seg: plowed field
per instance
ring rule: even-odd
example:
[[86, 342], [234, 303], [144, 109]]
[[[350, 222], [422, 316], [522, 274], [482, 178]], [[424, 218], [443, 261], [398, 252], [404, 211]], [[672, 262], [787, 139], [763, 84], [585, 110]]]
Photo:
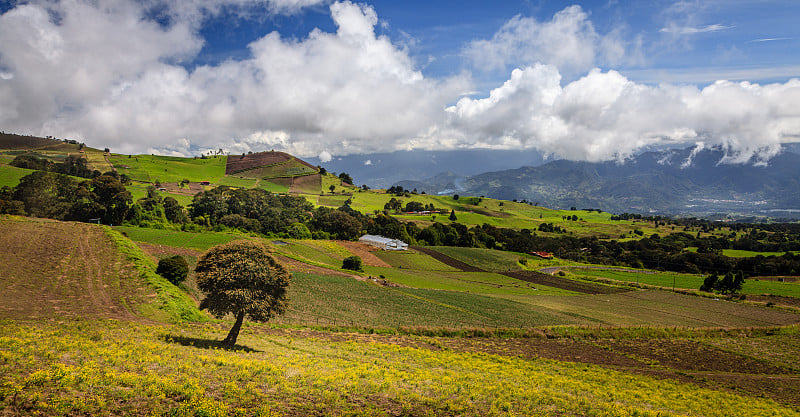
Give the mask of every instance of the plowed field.
[[0, 318], [28, 318], [95, 317], [132, 319], [137, 314], [136, 306], [152, 295], [138, 276], [138, 272], [118, 253], [114, 244], [97, 225], [43, 220], [0, 218], [0, 279]]

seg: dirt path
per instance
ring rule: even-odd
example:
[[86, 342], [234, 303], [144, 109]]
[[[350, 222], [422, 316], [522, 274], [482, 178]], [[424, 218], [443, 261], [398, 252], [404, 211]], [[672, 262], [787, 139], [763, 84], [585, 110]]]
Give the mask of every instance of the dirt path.
[[502, 272], [500, 274], [513, 278], [532, 283], [586, 294], [613, 294], [631, 291], [631, 289], [613, 287], [587, 282], [573, 280], [550, 275], [535, 271], [526, 271], [521, 270]]
[[351, 274], [333, 269], [325, 268], [308, 264], [280, 255], [275, 255], [276, 260], [287, 268], [291, 272], [295, 272], [324, 275], [348, 277], [360, 280], [366, 280], [366, 278], [358, 275]]

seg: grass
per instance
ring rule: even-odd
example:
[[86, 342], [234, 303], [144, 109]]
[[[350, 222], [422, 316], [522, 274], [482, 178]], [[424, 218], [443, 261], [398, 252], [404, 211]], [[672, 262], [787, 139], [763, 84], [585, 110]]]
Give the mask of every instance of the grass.
[[[572, 268], [571, 273], [579, 277], [596, 277], [628, 282], [633, 282], [671, 288], [674, 282], [675, 288], [688, 289], [699, 289], [705, 277], [698, 275], [662, 272], [641, 273], [593, 269], [586, 269]], [[759, 295], [765, 294], [800, 298], [800, 283], [794, 282], [782, 282], [761, 280], [752, 278], [745, 280], [741, 293]]]
[[374, 252], [379, 258], [393, 267], [397, 268], [426, 271], [435, 271], [458, 272], [459, 270], [443, 263], [425, 254], [412, 250], [406, 251], [378, 251]]
[[233, 240], [247, 238], [243, 236], [223, 233], [209, 232], [198, 233], [168, 230], [143, 228], [126, 226], [116, 226], [114, 230], [123, 233], [133, 241], [141, 242], [158, 245], [163, 245], [182, 248], [187, 248], [199, 250], [206, 250], [216, 245], [226, 243]]
[[[722, 253], [724, 256], [740, 258], [748, 257], [763, 256], [782, 256], [787, 252], [760, 252], [743, 250], [727, 249], [723, 249]], [[800, 253], [799, 251], [794, 251], [790, 253], [796, 254]]]
[[4, 165], [0, 165], [0, 187], [6, 186], [14, 188], [19, 182], [21, 178], [30, 174], [34, 172], [34, 170], [20, 168]]
[[557, 296], [522, 297], [508, 297], [520, 302], [557, 311], [565, 315], [581, 319], [581, 324], [589, 324], [627, 327], [634, 326], [736, 327], [785, 325], [796, 323], [800, 320], [800, 315], [779, 310], [742, 303], [691, 296], [656, 290], [641, 290], [639, 291], [608, 295], [582, 295], [569, 297]]
[[375, 327], [417, 326], [458, 328], [491, 326], [514, 327], [527, 327], [538, 325], [577, 324], [576, 320], [558, 315], [545, 309], [531, 308], [521, 303], [501, 298], [457, 291], [446, 291], [429, 289], [384, 287], [346, 277], [294, 273], [289, 292], [292, 307], [285, 317], [277, 320], [283, 323], [320, 324], [331, 325], [353, 325]]
[[0, 321], [0, 338], [4, 347], [0, 364], [0, 409], [5, 414], [81, 415], [117, 415], [140, 414], [213, 416], [234, 415], [455, 415], [476, 416], [513, 415], [704, 415], [708, 416], [749, 415], [798, 415], [797, 411], [768, 400], [608, 369], [600, 366], [541, 359], [531, 360], [515, 357], [364, 342], [323, 340], [260, 331], [260, 327], [246, 325], [239, 349], [221, 350], [214, 341], [223, 335], [214, 325], [158, 326], [112, 321], [25, 322]]
[[151, 183], [158, 180], [163, 183], [170, 182], [179, 182], [186, 178], [192, 182], [209, 181], [215, 183], [222, 179], [225, 173], [226, 157], [216, 157], [204, 159], [199, 159], [146, 155], [133, 155], [129, 159], [128, 155], [113, 154], [110, 159], [120, 174], [127, 174], [131, 179]]

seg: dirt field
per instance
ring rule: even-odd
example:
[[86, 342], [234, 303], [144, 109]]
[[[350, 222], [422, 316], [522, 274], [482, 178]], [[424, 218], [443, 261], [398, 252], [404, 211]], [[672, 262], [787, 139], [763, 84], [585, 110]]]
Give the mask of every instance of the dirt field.
[[380, 267], [386, 267], [391, 268], [391, 265], [390, 265], [372, 253], [381, 249], [359, 242], [341, 241], [336, 241], [336, 243], [344, 247], [354, 255], [360, 257], [364, 265]]
[[261, 152], [253, 154], [241, 156], [232, 155], [227, 158], [226, 169], [225, 175], [228, 175], [266, 165], [270, 165], [288, 161], [293, 157], [283, 152]]
[[136, 306], [153, 295], [139, 279], [138, 273], [116, 250], [115, 246], [99, 227], [90, 224], [27, 219], [13, 219], [0, 217], [0, 257], [3, 261], [0, 265], [0, 318], [34, 318], [95, 317], [133, 319], [137, 313]]

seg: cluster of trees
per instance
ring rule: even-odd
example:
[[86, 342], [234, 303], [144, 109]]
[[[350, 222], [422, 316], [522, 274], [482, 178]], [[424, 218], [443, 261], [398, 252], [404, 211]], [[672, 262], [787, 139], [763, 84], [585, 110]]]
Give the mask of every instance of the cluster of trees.
[[392, 197], [384, 206], [384, 210], [388, 211], [401, 212], [399, 211], [408, 212], [436, 211], [435, 206], [431, 203], [425, 204], [421, 202], [415, 201], [409, 201], [403, 208], [402, 201], [394, 197]]
[[725, 275], [721, 280], [717, 274], [718, 273], [713, 273], [706, 277], [699, 290], [708, 292], [717, 291], [726, 294], [734, 294], [742, 289], [745, 279], [744, 273], [740, 270], [735, 274], [729, 271]]
[[[70, 155], [61, 162], [57, 162], [41, 157], [34, 153], [28, 153], [17, 156], [9, 165], [21, 168], [44, 171], [85, 178], [94, 178], [102, 175], [100, 171], [90, 169], [85, 158], [78, 155]], [[121, 179], [128, 184], [130, 183], [129, 177], [125, 176]]]

